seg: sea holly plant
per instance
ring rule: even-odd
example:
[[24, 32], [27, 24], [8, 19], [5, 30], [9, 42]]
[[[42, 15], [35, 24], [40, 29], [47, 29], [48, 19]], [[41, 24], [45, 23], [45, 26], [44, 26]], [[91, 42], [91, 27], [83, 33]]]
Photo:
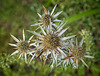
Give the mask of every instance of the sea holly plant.
[[[76, 68], [78, 68], [78, 64], [80, 59], [84, 65], [88, 68], [88, 65], [85, 63], [84, 58], [84, 57], [87, 58], [95, 58], [92, 56], [90, 56], [84, 53], [90, 52], [88, 50], [87, 52], [83, 46], [82, 47], [83, 43], [83, 38], [80, 43], [79, 45], [77, 40], [76, 38], [76, 41], [72, 42], [72, 39], [70, 42], [69, 52], [70, 50], [69, 54], [70, 55], [66, 57], [62, 60], [66, 60], [72, 57], [73, 57], [73, 62], [72, 63], [73, 65], [76, 61]], [[73, 43], [74, 43], [74, 44], [73, 45]]]
[[9, 43], [9, 45], [15, 47], [14, 49], [18, 49], [10, 55], [10, 56], [14, 55], [18, 53], [20, 53], [18, 60], [21, 56], [25, 55], [24, 56], [26, 64], [27, 62], [27, 54], [33, 55], [32, 54], [34, 51], [31, 52], [29, 51], [31, 46], [36, 46], [36, 44], [34, 43], [30, 43], [30, 42], [33, 37], [32, 35], [27, 42], [25, 39], [24, 29], [23, 31], [23, 40], [18, 40], [15, 36], [11, 35], [11, 37], [18, 43], [15, 44]]
[[[17, 50], [10, 55], [10, 56], [14, 55], [18, 53], [20, 53], [19, 58], [24, 55], [25, 61], [25, 63], [29, 64], [27, 62], [28, 56], [27, 56], [28, 54], [31, 55], [30, 63], [32, 63], [36, 60], [33, 59], [40, 59], [44, 61], [44, 65], [45, 65], [47, 60], [49, 60], [49, 65], [51, 65], [51, 70], [56, 64], [56, 67], [59, 67], [59, 65], [64, 66], [65, 69], [70, 63], [70, 61], [73, 66], [74, 67], [78, 68], [78, 64], [79, 60], [81, 60], [83, 64], [87, 67], [89, 66], [85, 63], [84, 59], [85, 57], [88, 58], [94, 58], [93, 56], [87, 55], [86, 56], [86, 52], [88, 52], [90, 51], [86, 51], [85, 47], [82, 46], [84, 42], [84, 39], [86, 39], [82, 36], [83, 37], [80, 43], [81, 44], [77, 44], [80, 42], [78, 42], [79, 40], [74, 41], [74, 40], [76, 36], [77, 35], [66, 36], [68, 37], [64, 37], [63, 38], [64, 34], [68, 34], [64, 32], [71, 28], [68, 27], [64, 28], [65, 24], [67, 24], [62, 21], [63, 20], [55, 19], [55, 18], [63, 12], [61, 11], [56, 14], [53, 14], [55, 9], [57, 5], [55, 5], [51, 13], [47, 12], [46, 8], [43, 5], [44, 12], [46, 12], [42, 15], [41, 16], [38, 12], [38, 14], [40, 18], [40, 23], [33, 24], [30, 26], [38, 26], [36, 30], [31, 30], [33, 31], [27, 30], [27, 31], [33, 34], [32, 36], [31, 36], [27, 42], [25, 39], [24, 29], [23, 32], [23, 40], [18, 40], [15, 36], [11, 35], [11, 36], [17, 43], [15, 44], [9, 43], [9, 45], [14, 46]], [[41, 30], [41, 31], [39, 34], [37, 31], [38, 28], [42, 29]], [[58, 25], [55, 24], [55, 22], [60, 22], [60, 24]], [[31, 46], [36, 46], [33, 48], [31, 48]], [[34, 39], [32, 39], [33, 37], [35, 34]]]
[[[40, 18], [39, 22], [40, 20], [40, 23], [32, 24], [31, 26], [43, 25], [41, 26], [44, 27], [44, 28], [48, 26], [49, 24], [50, 26], [50, 22], [52, 22], [52, 28], [54, 26], [58, 26], [54, 23], [57, 22], [61, 22], [61, 20], [57, 19], [55, 19], [56, 17], [62, 13], [62, 11], [58, 12], [55, 14], [54, 13], [55, 10], [57, 5], [55, 5], [52, 11], [51, 12], [51, 13], [48, 11], [47, 10], [43, 5], [43, 8], [45, 13], [42, 15], [41, 15], [38, 13], [37, 13]], [[52, 21], [50, 21], [50, 20], [51, 20]]]
[[60, 24], [59, 29], [58, 27], [57, 31], [53, 31], [52, 26], [52, 21], [51, 23], [48, 27], [48, 30], [46, 31], [44, 31], [42, 27], [39, 25], [39, 27], [40, 27], [43, 34], [42, 35], [34, 31], [28, 31], [39, 37], [36, 38], [40, 39], [35, 42], [38, 42], [40, 44], [37, 48], [39, 51], [39, 49], [42, 50], [39, 56], [37, 57], [40, 57], [43, 53], [43, 52], [47, 51], [45, 52], [49, 52], [50, 51], [51, 56], [56, 64], [57, 64], [57, 59], [56, 55], [60, 53], [61, 53], [65, 56], [67, 55], [63, 52], [64, 51], [60, 49], [64, 46], [66, 45], [64, 44], [63, 43], [63, 42], [71, 38], [75, 37], [75, 35], [70, 36], [66, 37], [62, 37], [61, 39], [61, 35], [67, 30], [68, 30], [69, 27], [68, 27], [64, 29], [63, 28], [65, 24]]

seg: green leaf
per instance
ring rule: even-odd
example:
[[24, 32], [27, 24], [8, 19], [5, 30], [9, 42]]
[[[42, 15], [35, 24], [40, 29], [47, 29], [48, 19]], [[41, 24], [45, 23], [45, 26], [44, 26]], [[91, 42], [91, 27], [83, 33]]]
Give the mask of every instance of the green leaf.
[[45, 5], [46, 8], [50, 5], [51, 1], [52, 0], [47, 0], [46, 4]]
[[66, 18], [64, 22], [68, 21], [67, 22], [66, 24], [69, 24], [84, 17], [89, 16], [95, 14], [100, 13], [100, 8], [97, 8], [97, 9], [86, 11], [82, 13], [76, 15], [68, 18], [67, 19]]

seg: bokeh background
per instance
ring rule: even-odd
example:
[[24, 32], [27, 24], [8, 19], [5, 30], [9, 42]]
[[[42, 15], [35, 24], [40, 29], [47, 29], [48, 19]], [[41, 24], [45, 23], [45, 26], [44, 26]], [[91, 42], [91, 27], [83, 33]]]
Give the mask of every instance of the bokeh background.
[[[14, 41], [11, 37], [10, 34], [12, 34], [18, 38], [22, 38], [22, 31], [23, 29], [28, 30], [35, 30], [36, 28], [37, 27], [33, 27], [29, 25], [34, 24], [38, 22], [39, 18], [37, 14], [37, 12], [41, 14], [45, 13], [44, 12], [42, 6], [44, 5], [47, 9], [48, 10], [52, 11], [52, 9], [57, 3], [57, 9], [56, 7], [55, 13], [59, 11], [64, 11], [58, 17], [58, 19], [64, 20], [68, 18], [72, 17], [81, 13], [89, 10], [93, 10], [99, 8], [100, 8], [100, 0], [0, 0], [0, 52], [1, 56], [5, 56], [1, 54], [10, 54], [15, 50], [10, 46], [7, 44], [10, 42], [14, 43]], [[33, 75], [45, 75], [63, 76], [67, 75], [70, 76], [74, 75], [85, 76], [83, 75], [92, 76], [100, 76], [100, 13], [97, 13], [92, 15], [83, 17], [80, 19], [76, 21], [70, 22], [72, 23], [65, 25], [67, 26], [65, 27], [70, 26], [69, 32], [73, 34], [78, 34], [83, 29], [90, 31], [91, 34], [93, 38], [92, 41], [93, 45], [91, 51], [92, 49], [92, 54], [95, 55], [95, 58], [91, 60], [92, 59], [88, 60], [91, 61], [86, 63], [90, 66], [90, 69], [88, 69], [84, 67], [80, 67], [79, 70], [74, 70], [70, 65], [66, 71], [65, 71], [60, 67], [51, 71], [47, 69], [48, 67], [49, 66], [45, 66], [43, 67], [40, 64], [34, 68], [28, 66], [28, 69], [31, 69], [33, 73], [36, 73]], [[27, 39], [33, 34], [31, 34], [26, 31], [25, 30], [26, 38]], [[4, 72], [4, 68], [0, 67], [0, 72]], [[21, 74], [23, 74], [23, 76], [27, 76], [26, 72]], [[6, 75], [9, 75], [9, 73], [8, 71]], [[15, 73], [10, 73], [13, 75], [15, 75]], [[40, 68], [38, 67], [42, 67], [42, 68], [43, 69]], [[26, 67], [27, 69], [27, 64]], [[17, 65], [16, 63], [15, 65]]]

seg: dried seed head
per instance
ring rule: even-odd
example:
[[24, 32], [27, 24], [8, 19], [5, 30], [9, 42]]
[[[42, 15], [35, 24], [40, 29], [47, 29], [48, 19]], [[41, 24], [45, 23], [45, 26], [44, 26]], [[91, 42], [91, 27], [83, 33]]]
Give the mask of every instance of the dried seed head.
[[44, 38], [43, 42], [44, 48], [52, 50], [60, 46], [60, 38], [55, 34], [47, 34]]
[[48, 14], [43, 14], [41, 18], [41, 22], [43, 25], [44, 26], [48, 26], [50, 23], [50, 18], [52, 23], [53, 21], [53, 17]]
[[72, 53], [72, 54], [76, 59], [83, 58], [85, 54], [85, 52], [84, 48], [80, 47], [74, 47], [70, 49]]
[[27, 52], [25, 51], [29, 50], [29, 43], [26, 41], [21, 41], [17, 43], [17, 47], [20, 52]]

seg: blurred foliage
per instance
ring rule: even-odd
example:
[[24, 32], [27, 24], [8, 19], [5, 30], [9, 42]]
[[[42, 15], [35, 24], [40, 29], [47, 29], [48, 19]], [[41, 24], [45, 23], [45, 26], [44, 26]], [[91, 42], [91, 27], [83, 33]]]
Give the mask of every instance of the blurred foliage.
[[90, 51], [91, 47], [92, 45], [93, 47], [93, 40], [92, 42], [93, 39], [91, 35], [90, 31], [82, 30], [80, 33], [83, 38], [86, 45], [86, 50], [89, 51]]
[[[38, 22], [39, 17], [38, 17], [37, 13], [38, 11], [41, 15], [44, 12], [42, 6], [43, 5], [49, 10], [51, 11], [55, 4], [57, 4], [57, 8], [56, 8], [55, 12], [60, 11], [62, 10], [63, 12], [58, 18], [62, 20], [65, 20], [66, 18], [70, 19], [69, 18], [79, 14], [83, 12], [100, 8], [100, 0], [19, 0], [0, 0], [0, 75], [2, 76], [6, 75], [7, 76], [11, 75], [14, 76], [20, 76], [18, 75], [25, 76], [33, 75], [38, 76], [38, 75], [45, 76], [43, 75], [53, 76], [75, 76], [85, 76], [83, 75], [92, 76], [100, 76], [100, 37], [100, 13], [97, 13], [89, 16], [83, 17], [80, 19], [71, 23], [66, 25], [65, 27], [70, 26], [70, 28], [66, 33], [70, 32], [71, 33], [80, 36], [79, 31], [80, 33], [83, 28], [91, 33], [92, 42], [93, 44], [91, 48], [92, 54], [96, 57], [92, 60], [86, 59], [90, 61], [89, 62], [85, 62], [89, 65], [90, 68], [88, 69], [82, 66], [81, 67], [81, 62], [80, 65], [79, 70], [75, 70], [70, 66], [68, 66], [66, 71], [65, 72], [63, 68], [61, 68], [62, 66], [55, 68], [51, 71], [49, 67], [49, 65], [42, 66], [42, 62], [38, 62], [34, 65], [31, 64], [29, 65], [22, 62], [22, 64], [18, 63], [22, 60], [18, 60], [17, 57], [18, 57], [17, 55], [15, 56], [9, 57], [9, 53], [10, 55], [14, 50], [9, 46], [8, 45], [9, 42], [13, 42], [12, 38], [10, 37], [10, 33], [17, 37], [18, 38], [22, 37], [22, 29], [29, 30], [35, 30], [36, 27], [31, 27], [30, 25], [35, 23]], [[26, 32], [25, 32], [27, 39], [31, 36], [31, 34]]]

